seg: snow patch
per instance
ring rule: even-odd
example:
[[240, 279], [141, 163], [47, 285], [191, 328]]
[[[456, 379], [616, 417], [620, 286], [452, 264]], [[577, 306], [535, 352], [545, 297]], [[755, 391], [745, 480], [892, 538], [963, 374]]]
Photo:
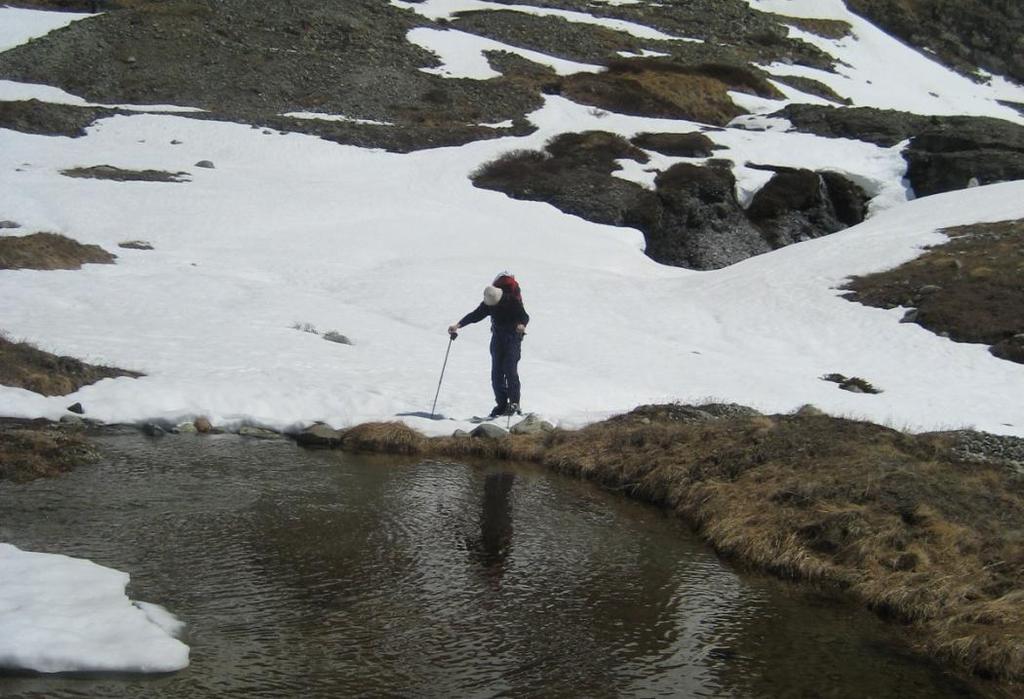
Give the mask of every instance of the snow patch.
[[22, 551], [12, 545], [0, 543], [0, 668], [30, 670], [40, 672], [125, 672], [158, 673], [177, 671], [188, 666], [189, 648], [172, 636], [184, 626], [159, 605], [131, 602], [124, 593], [130, 578], [128, 574], [98, 565], [90, 561], [61, 555]]
[[483, 80], [499, 77], [500, 73], [492, 68], [484, 55], [484, 51], [503, 51], [515, 54], [534, 62], [551, 67], [559, 76], [582, 72], [598, 73], [604, 70], [603, 66], [589, 65], [552, 57], [535, 51], [519, 48], [469, 33], [453, 30], [440, 30], [420, 27], [408, 31], [407, 38], [410, 42], [436, 54], [443, 65], [433, 68], [421, 68], [423, 72], [449, 78], [465, 78]]
[[0, 7], [0, 52], [6, 51], [69, 25], [77, 21], [93, 16], [86, 13], [54, 12], [7, 7]]

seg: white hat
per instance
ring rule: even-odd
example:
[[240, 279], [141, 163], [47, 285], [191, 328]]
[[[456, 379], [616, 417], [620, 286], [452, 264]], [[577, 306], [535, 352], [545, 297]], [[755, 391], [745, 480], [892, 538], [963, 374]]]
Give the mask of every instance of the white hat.
[[493, 306], [499, 303], [503, 294], [502, 290], [496, 287], [488, 285], [483, 292], [483, 303], [488, 306]]

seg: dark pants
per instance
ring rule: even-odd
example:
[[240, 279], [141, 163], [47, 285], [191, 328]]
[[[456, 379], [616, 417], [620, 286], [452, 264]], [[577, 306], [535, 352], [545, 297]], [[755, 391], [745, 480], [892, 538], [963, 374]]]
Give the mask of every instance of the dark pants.
[[504, 407], [511, 403], [520, 403], [520, 383], [517, 368], [521, 353], [521, 336], [513, 330], [494, 328], [492, 332], [490, 347], [492, 362], [491, 378], [495, 399], [498, 406]]

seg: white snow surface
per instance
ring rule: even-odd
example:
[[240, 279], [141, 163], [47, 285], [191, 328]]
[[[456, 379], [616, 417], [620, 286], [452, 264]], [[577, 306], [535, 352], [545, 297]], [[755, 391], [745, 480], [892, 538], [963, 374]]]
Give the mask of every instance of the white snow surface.
[[[853, 229], [745, 261], [725, 270], [703, 273], [660, 266], [643, 255], [639, 231], [591, 224], [550, 207], [474, 188], [466, 176], [476, 165], [514, 147], [534, 147], [565, 129], [662, 130], [653, 120], [611, 115], [600, 117], [559, 97], [531, 117], [541, 130], [525, 139], [504, 139], [401, 155], [337, 145], [299, 134], [267, 135], [246, 126], [163, 115], [120, 116], [102, 121], [79, 140], [0, 132], [0, 209], [26, 231], [50, 230], [118, 252], [118, 262], [70, 272], [7, 271], [0, 276], [0, 327], [45, 349], [146, 373], [144, 379], [107, 379], [68, 396], [47, 398], [20, 389], [0, 388], [0, 414], [57, 418], [78, 400], [90, 416], [110, 422], [183, 420], [202, 413], [227, 426], [249, 423], [287, 430], [318, 420], [340, 426], [429, 409], [447, 342], [446, 327], [477, 305], [481, 289], [504, 267], [518, 274], [532, 318], [521, 367], [526, 407], [573, 426], [646, 402], [711, 398], [745, 403], [767, 411], [789, 411], [808, 401], [834, 414], [863, 417], [916, 430], [963, 425], [1024, 435], [1019, 397], [1023, 367], [993, 358], [984, 347], [954, 343], [897, 320], [901, 312], [872, 309], [840, 299], [835, 289], [846, 276], [890, 267], [915, 256], [941, 226], [1024, 216], [1024, 182], [982, 187], [894, 206]], [[892, 149], [792, 133], [725, 131], [712, 136], [759, 159], [815, 167], [831, 159], [884, 190], [898, 164]], [[453, 348], [437, 410], [464, 419], [489, 409], [487, 329], [479, 324], [465, 329]], [[60, 168], [97, 164], [192, 172], [189, 183], [123, 183], [61, 177]], [[875, 396], [849, 394], [818, 378], [829, 371], [864, 377], [885, 391]], [[291, 328], [296, 322], [346, 334], [355, 345], [339, 345]], [[437, 434], [463, 424], [407, 418], [414, 426]], [[149, 240], [154, 251], [120, 250], [116, 244], [131, 237]], [[191, 167], [200, 158], [215, 161], [214, 171]]]
[[1024, 116], [1013, 108], [1000, 104], [998, 100], [1024, 102], [1024, 87], [1002, 79], [979, 84], [946, 68], [931, 58], [914, 50], [847, 9], [842, 0], [746, 0], [753, 9], [794, 17], [813, 17], [846, 21], [851, 27], [851, 35], [838, 40], [824, 38], [793, 26], [789, 27], [790, 37], [800, 39], [819, 48], [836, 59], [836, 73], [803, 66], [778, 63], [763, 67], [774, 75], [808, 77], [824, 83], [841, 96], [851, 99], [855, 106], [893, 109], [929, 115], [988, 115], [1024, 124]]
[[34, 39], [66, 26], [78, 20], [93, 16], [89, 14], [64, 12], [53, 12], [0, 6], [0, 52], [7, 50], [26, 43]]
[[[118, 264], [67, 272], [12, 271], [0, 275], [0, 327], [45, 349], [143, 372], [145, 378], [105, 380], [66, 397], [48, 398], [15, 388], [0, 388], [0, 414], [59, 417], [70, 402], [81, 401], [90, 416], [109, 421], [180, 420], [203, 414], [228, 427], [251, 423], [289, 430], [319, 419], [340, 426], [424, 409], [433, 389], [447, 324], [474, 306], [478, 289], [503, 267], [520, 274], [534, 317], [522, 364], [525, 405], [567, 425], [580, 424], [646, 401], [715, 398], [783, 411], [811, 401], [834, 413], [861, 416], [917, 430], [963, 424], [1015, 435], [1024, 431], [1014, 397], [1021, 368], [992, 358], [982, 348], [955, 344], [893, 320], [900, 313], [869, 309], [838, 299], [834, 288], [848, 275], [892, 266], [915, 255], [940, 226], [1021, 215], [1017, 185], [981, 188], [908, 204], [899, 149], [789, 132], [781, 121], [748, 116], [733, 128], [707, 132], [735, 165], [740, 199], [746, 202], [767, 179], [756, 163], [840, 170], [873, 194], [872, 218], [862, 226], [713, 273], [661, 267], [644, 256], [639, 231], [590, 224], [540, 203], [522, 202], [472, 187], [466, 176], [478, 165], [512, 148], [535, 148], [564, 130], [604, 129], [630, 136], [641, 131], [692, 131], [700, 124], [615, 115], [552, 97], [531, 118], [540, 129], [534, 135], [399, 155], [332, 144], [311, 137], [162, 115], [119, 116], [98, 122], [83, 139], [50, 138], [0, 130], [0, 201], [5, 217], [23, 224], [6, 236], [47, 229], [111, 249], [127, 238], [149, 239], [156, 251], [119, 250]], [[440, 404], [442, 413], [462, 417], [484, 411], [489, 403], [485, 327], [466, 329], [454, 350]], [[98, 164], [193, 171], [188, 183], [125, 183], [64, 178], [63, 168]], [[480, 36], [421, 28], [411, 33], [453, 62], [469, 61], [450, 73], [480, 76]], [[759, 9], [856, 20], [839, 2], [749, 0]], [[817, 379], [827, 371], [863, 375], [886, 390], [879, 396], [848, 395]], [[2, 8], [9, 44], [48, 31], [34, 13]], [[410, 9], [439, 16], [498, 3], [433, 0]], [[653, 155], [648, 168], [628, 166], [620, 175], [650, 184], [653, 172], [680, 160]], [[301, 322], [345, 333], [356, 345], [337, 345], [292, 328]], [[931, 397], [927, 375], [964, 375], [964, 383]], [[962, 88], [962, 78], [933, 64], [952, 95]], [[21, 86], [50, 99], [78, 99], [42, 86]], [[920, 55], [894, 41], [888, 48], [903, 62]], [[449, 431], [452, 424], [409, 420], [429, 432]], [[763, 114], [785, 102], [750, 103], [752, 111]], [[9, 99], [18, 83], [0, 83], [0, 98]], [[199, 159], [216, 161], [216, 170], [194, 169]], [[746, 294], [749, 279], [771, 278]], [[453, 37], [476, 45], [445, 46]]]
[[27, 552], [0, 542], [0, 668], [26, 669], [41, 672], [171, 672], [189, 666], [189, 648], [171, 635], [181, 629], [181, 622], [160, 606], [146, 603], [132, 603], [124, 593], [130, 577], [125, 573], [101, 566], [90, 561], [57, 554]]
[[596, 73], [605, 69], [601, 66], [585, 64], [552, 57], [538, 52], [506, 44], [473, 34], [452, 29], [442, 30], [420, 27], [408, 31], [406, 39], [412, 43], [435, 53], [441, 62], [442, 66], [420, 69], [424, 72], [448, 78], [464, 78], [482, 80], [499, 77], [501, 73], [491, 68], [484, 51], [503, 51], [515, 54], [532, 61], [549, 66], [559, 75], [587, 72]]

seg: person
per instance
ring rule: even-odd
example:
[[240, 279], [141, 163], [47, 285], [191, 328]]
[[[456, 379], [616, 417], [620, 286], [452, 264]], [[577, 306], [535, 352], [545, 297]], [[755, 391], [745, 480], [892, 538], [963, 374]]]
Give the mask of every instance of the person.
[[490, 352], [492, 361], [491, 380], [496, 404], [490, 413], [491, 417], [521, 413], [520, 404], [521, 385], [518, 373], [518, 364], [521, 354], [521, 345], [530, 318], [525, 310], [519, 285], [514, 276], [507, 272], [502, 272], [483, 290], [483, 300], [478, 307], [447, 329], [453, 340], [463, 326], [475, 323], [487, 317], [491, 317], [491, 333]]

